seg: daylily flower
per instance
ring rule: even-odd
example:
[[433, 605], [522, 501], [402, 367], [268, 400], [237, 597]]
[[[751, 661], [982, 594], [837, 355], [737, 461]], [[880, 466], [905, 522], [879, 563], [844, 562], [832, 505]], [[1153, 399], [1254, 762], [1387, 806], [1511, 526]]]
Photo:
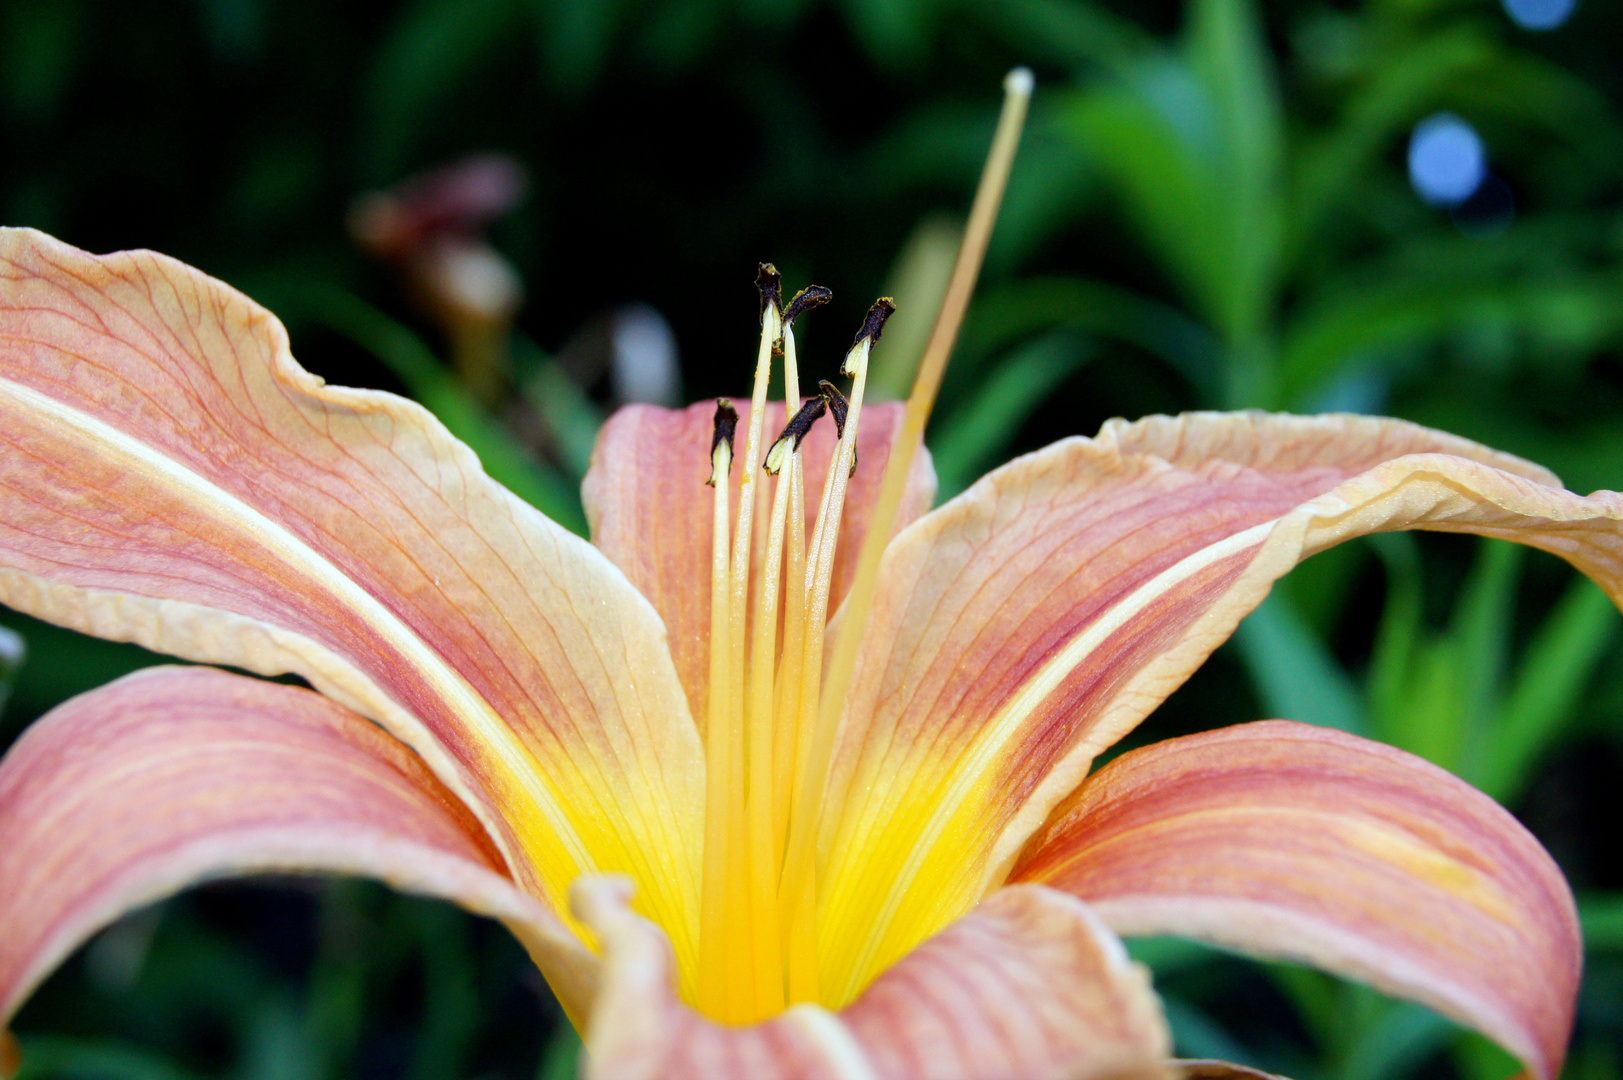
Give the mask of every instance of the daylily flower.
[[[1092, 762], [1178, 686], [1301, 558], [1356, 535], [1408, 527], [1485, 534], [1555, 551], [1619, 596], [1623, 588], [1623, 499], [1571, 494], [1539, 466], [1397, 420], [1214, 413], [1113, 423], [1007, 464], [937, 510], [920, 435], [932, 386], [905, 407], [863, 404], [866, 364], [887, 309], [877, 304], [845, 360], [852, 390], [802, 398], [793, 323], [821, 292], [782, 305], [774, 273], [763, 267], [760, 353], [749, 403], [621, 410], [604, 427], [584, 489], [593, 542], [569, 534], [487, 478], [475, 458], [420, 406], [385, 393], [330, 387], [295, 364], [275, 317], [218, 281], [152, 252], [92, 256], [29, 230], [0, 234], [0, 603], [55, 623], [199, 662], [305, 678], [314, 691], [203, 667], [152, 668], [70, 701], [33, 725], [0, 763], [0, 1023], [75, 946], [123, 912], [209, 877], [269, 871], [361, 873], [501, 919], [524, 944], [586, 1039], [590, 1077], [1096, 1078], [1167, 1075], [1170, 1043], [1156, 997], [1115, 934], [1179, 934], [1262, 955], [1293, 957], [1425, 1003], [1498, 1041], [1543, 1080], [1560, 1070], [1582, 954], [1572, 895], [1547, 853], [1506, 811], [1449, 774], [1394, 749], [1302, 723], [1264, 722], [1148, 745], [1088, 776]], [[788, 404], [766, 405], [767, 375], [781, 346]]]

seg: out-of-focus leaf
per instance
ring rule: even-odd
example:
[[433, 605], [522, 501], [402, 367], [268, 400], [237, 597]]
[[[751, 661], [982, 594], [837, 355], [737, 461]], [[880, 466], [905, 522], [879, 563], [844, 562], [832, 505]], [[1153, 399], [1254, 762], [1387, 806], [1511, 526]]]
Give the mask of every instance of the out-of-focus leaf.
[[604, 419], [602, 412], [573, 379], [528, 336], [515, 332], [513, 339], [513, 354], [519, 390], [525, 401], [545, 423], [561, 460], [577, 482], [585, 476], [599, 429]]
[[1082, 218], [1096, 200], [1097, 187], [1094, 169], [1076, 140], [1067, 131], [1061, 96], [1042, 91], [1037, 95], [1017, 156], [986, 257], [986, 275], [1002, 276], [1038, 253]]
[[[1509, 1080], [1521, 1073], [1521, 1064], [1507, 1052], [1488, 1039], [1474, 1032], [1460, 1032], [1454, 1044], [1451, 1058], [1463, 1080]], [[1575, 1069], [1571, 1068], [1580, 1054], [1573, 1054], [1561, 1075], [1574, 1078]]]
[[120, 1041], [41, 1036], [21, 1038], [23, 1062], [15, 1080], [195, 1080], [194, 1075], [146, 1050]]
[[867, 393], [873, 400], [904, 400], [909, 395], [916, 370], [934, 325], [955, 262], [962, 237], [962, 222], [945, 214], [931, 214], [921, 219], [907, 238], [889, 272], [884, 292], [896, 300], [897, 310], [887, 323], [882, 347], [875, 349], [868, 374]]
[[1460, 703], [1456, 714], [1462, 729], [1449, 740], [1458, 748], [1452, 760], [1431, 760], [1475, 782], [1483, 766], [1499, 693], [1509, 670], [1509, 648], [1516, 593], [1527, 548], [1507, 542], [1485, 539], [1478, 541], [1479, 555], [1463, 587], [1449, 635], [1457, 642]]
[[587, 530], [577, 494], [559, 474], [541, 464], [504, 428], [482, 408], [422, 341], [401, 325], [352, 294], [335, 288], [311, 288], [304, 300], [312, 316], [381, 360], [404, 382], [416, 400], [435, 414], [448, 429], [477, 453], [489, 475], [565, 527], [582, 534]]
[[1010, 445], [1025, 418], [1049, 397], [1053, 390], [1094, 353], [1089, 343], [1073, 333], [1057, 330], [1023, 347], [999, 364], [983, 385], [954, 412], [937, 425], [930, 439], [940, 498], [950, 498], [973, 482]]
[[1402, 132], [1435, 103], [1460, 72], [1477, 69], [1491, 58], [1493, 49], [1475, 28], [1459, 27], [1408, 42], [1394, 55], [1383, 56], [1344, 103], [1340, 120], [1315, 137], [1306, 138], [1299, 152], [1292, 203], [1291, 238], [1297, 248], [1310, 242], [1327, 210], [1350, 197], [1354, 184]]
[[1269, 717], [1301, 721], [1363, 734], [1368, 726], [1359, 692], [1348, 675], [1282, 592], [1274, 592], [1240, 624], [1234, 640]]
[[1338, 1080], [1399, 1080], [1414, 1073], [1455, 1037], [1458, 1030], [1454, 1024], [1428, 1009], [1414, 1003], [1389, 1003], [1373, 1023], [1362, 1025], [1343, 1055]]
[[537, 1080], [572, 1080], [576, 1077], [583, 1049], [581, 1041], [573, 1026], [566, 1020], [560, 1019], [552, 1036], [544, 1048], [537, 1072]]
[[429, 1080], [464, 1075], [468, 1053], [477, 1028], [480, 1008], [467, 921], [460, 911], [444, 903], [414, 903], [408, 909], [424, 963], [424, 1023], [417, 1032], [410, 1075], [411, 1080]]
[[273, 998], [261, 1003], [248, 1014], [240, 1056], [241, 1062], [237, 1073], [241, 1080], [307, 1080], [316, 1076], [317, 1060], [298, 1011], [290, 1001]]
[[411, 148], [411, 141], [427, 128], [424, 121], [481, 66], [490, 52], [522, 28], [524, 12], [519, 0], [416, 0], [398, 19], [378, 52], [364, 91], [371, 123], [368, 165], [373, 183], [390, 181]]
[[1114, 14], [1100, 4], [1075, 0], [985, 0], [981, 7], [987, 22], [1007, 41], [1011, 42], [1022, 54], [1069, 68], [1087, 64], [1122, 73], [1145, 52], [1158, 46], [1137, 24]]
[[1580, 920], [1586, 946], [1588, 950], [1623, 951], [1623, 893], [1593, 893], [1580, 896], [1578, 901]]
[[1578, 576], [1532, 639], [1489, 738], [1484, 741], [1480, 767], [1470, 779], [1481, 789], [1504, 803], [1518, 796], [1541, 755], [1571, 717], [1579, 697], [1618, 628], [1617, 610], [1607, 596], [1586, 577]]
[[1210, 946], [1184, 938], [1169, 937], [1128, 938], [1124, 942], [1130, 956], [1136, 961], [1149, 967], [1157, 980], [1210, 962], [1225, 954]]
[[[1260, 334], [1273, 306], [1284, 225], [1284, 148], [1283, 121], [1269, 53], [1257, 9], [1251, 0], [1194, 0], [1188, 45], [1189, 64], [1212, 101], [1220, 156], [1216, 163], [1217, 196], [1224, 211], [1223, 274], [1219, 291], [1224, 307], [1216, 313], [1218, 323], [1236, 343]], [[1246, 404], [1270, 405], [1261, 400]]]
[[1408, 275], [1393, 267], [1375, 284], [1330, 289], [1287, 329], [1281, 352], [1282, 399], [1295, 407], [1310, 399], [1350, 363], [1380, 358], [1382, 350], [1429, 342], [1468, 326], [1494, 325], [1584, 350], [1623, 333], [1623, 285], [1613, 273], [1511, 282], [1449, 277], [1446, 271]]
[[0, 625], [0, 715], [3, 715], [5, 706], [17, 677], [21, 670], [27, 654], [26, 643], [21, 635]]
[[1192, 1059], [1213, 1059], [1244, 1064], [1251, 1054], [1220, 1025], [1199, 1008], [1175, 994], [1161, 993], [1161, 1001], [1172, 1036], [1175, 1054], [1180, 1057]]
[[844, 0], [842, 6], [850, 26], [876, 64], [883, 68], [908, 69], [917, 67], [926, 57], [926, 24], [935, 5], [931, 0]]
[[544, 76], [553, 87], [574, 95], [581, 95], [598, 76], [607, 57], [612, 39], [620, 24], [622, 4], [619, 0], [526, 0], [540, 29], [540, 52]]
[[972, 306], [950, 370], [955, 378], [975, 369], [984, 359], [1035, 333], [1063, 326], [1130, 343], [1163, 359], [1209, 401], [1215, 397], [1220, 383], [1218, 349], [1208, 333], [1196, 322], [1166, 304], [1111, 285], [1077, 278], [1033, 277], [985, 292]]

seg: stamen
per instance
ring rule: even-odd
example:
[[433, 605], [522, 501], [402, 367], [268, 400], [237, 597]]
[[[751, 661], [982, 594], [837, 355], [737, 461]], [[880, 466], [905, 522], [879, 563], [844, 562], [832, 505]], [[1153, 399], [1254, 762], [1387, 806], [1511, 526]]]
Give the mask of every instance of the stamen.
[[706, 484], [713, 487], [730, 474], [734, 440], [738, 417], [737, 412], [730, 400], [723, 398], [718, 400], [714, 421], [713, 436], [711, 452], [712, 470]]
[[[823, 379], [819, 384], [821, 392], [828, 400], [828, 407], [832, 411], [836, 427], [837, 438], [843, 439], [849, 403], [842, 393], [833, 384]], [[853, 445], [851, 461], [851, 475], [854, 475], [857, 463], [857, 451]]]
[[815, 843], [824, 785], [832, 755], [839, 713], [821, 693], [823, 645], [839, 531], [848, 481], [854, 469], [855, 450], [871, 348], [896, 305], [887, 297], [874, 303], [841, 369], [854, 378], [848, 405], [841, 399], [845, 420], [829, 469], [815, 531], [813, 566], [808, 572], [809, 598], [803, 654], [801, 730], [813, 732], [798, 766], [789, 818], [782, 893], [789, 914], [788, 969], [789, 997], [792, 1002], [815, 1001], [819, 996], [819, 974], [816, 968]]
[[[763, 469], [770, 475], [777, 475], [791, 452], [798, 452], [802, 441], [817, 419], [821, 418], [830, 407], [830, 401], [825, 394], [809, 400], [794, 414], [768, 452], [763, 462]], [[843, 431], [844, 421], [844, 403], [842, 397], [837, 418], [838, 427]], [[821, 386], [830, 387], [825, 381]]]
[[720, 400], [715, 414], [710, 483], [714, 488], [709, 682], [705, 734], [707, 780], [704, 870], [701, 893], [700, 968], [697, 990], [701, 998], [701, 1007], [716, 1016], [730, 1009], [732, 980], [727, 977], [736, 964], [725, 929], [730, 918], [727, 875], [732, 819], [727, 780], [732, 771], [731, 755], [735, 744], [729, 724], [732, 713], [727, 665], [730, 632], [729, 601], [731, 588], [729, 482], [737, 414], [730, 401]]

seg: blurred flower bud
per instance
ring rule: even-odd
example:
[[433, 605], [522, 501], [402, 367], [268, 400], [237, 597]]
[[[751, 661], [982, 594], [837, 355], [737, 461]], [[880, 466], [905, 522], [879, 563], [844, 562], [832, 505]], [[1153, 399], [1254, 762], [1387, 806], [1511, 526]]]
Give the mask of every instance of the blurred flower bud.
[[506, 340], [513, 318], [523, 298], [522, 282], [513, 266], [482, 237], [484, 227], [516, 206], [525, 193], [526, 177], [519, 163], [500, 155], [480, 155], [406, 181], [389, 191], [368, 193], [355, 201], [348, 218], [349, 230], [360, 246], [402, 271], [415, 298], [448, 335], [456, 367], [465, 384], [480, 399], [491, 404], [502, 396], [506, 374]]

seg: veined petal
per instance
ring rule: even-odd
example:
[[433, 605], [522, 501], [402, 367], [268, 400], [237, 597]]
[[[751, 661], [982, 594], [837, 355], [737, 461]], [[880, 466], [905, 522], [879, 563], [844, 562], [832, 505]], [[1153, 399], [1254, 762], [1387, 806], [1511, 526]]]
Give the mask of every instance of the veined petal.
[[659, 929], [628, 910], [626, 882], [591, 878], [576, 888], [576, 911], [605, 944], [600, 993], [586, 1036], [587, 1080], [1051, 1080], [1146, 1080], [1168, 1077], [1169, 1035], [1146, 971], [1129, 961], [1120, 944], [1082, 902], [1038, 885], [1002, 889], [882, 975], [859, 1000], [836, 1015], [816, 1005], [799, 1005], [764, 1023], [746, 1027], [721, 1026], [679, 1003], [673, 991], [669, 946]]
[[589, 1004], [595, 985], [596, 959], [546, 906], [513, 883], [482, 826], [409, 749], [358, 715], [315, 693], [206, 668], [149, 668], [61, 705], [28, 729], [0, 763], [0, 987], [0, 1029], [43, 978], [85, 939], [123, 913], [207, 879], [260, 872], [322, 872], [370, 875], [406, 891], [443, 898], [505, 922], [544, 966], [577, 1016]]
[[1440, 768], [1405, 752], [1342, 732], [1286, 721], [1265, 721], [1161, 742], [1124, 755], [1087, 780], [1034, 837], [1012, 876], [1017, 880], [1042, 882], [1082, 896], [1119, 934], [1188, 936], [1255, 953], [1304, 961], [1422, 1002], [1494, 1039], [1545, 1080], [1558, 1074], [1572, 1023], [1582, 961], [1582, 942], [1574, 900], [1560, 871], [1536, 839], [1496, 802]]
[[1136, 724], [1188, 676], [1299, 559], [1347, 538], [1380, 530], [1421, 528], [1495, 535], [1555, 551], [1597, 580], [1615, 600], [1623, 587], [1623, 500], [1611, 492], [1580, 499], [1538, 467], [1459, 439], [1398, 421], [1342, 416], [1303, 418], [1252, 414], [1194, 414], [1106, 426], [1097, 439], [1070, 439], [1003, 467], [901, 534], [891, 545], [847, 711], [829, 805], [844, 807], [823, 832], [823, 983], [842, 1001], [908, 948], [962, 912], [1004, 877], [1019, 849], [1056, 803], [1079, 784], [1093, 758]]
[[291, 670], [408, 742], [488, 826], [519, 880], [562, 910], [568, 882], [583, 871], [616, 868], [642, 883], [641, 900], [685, 951], [692, 948], [704, 769], [700, 745], [655, 612], [597, 550], [549, 521], [485, 476], [476, 458], [421, 407], [386, 393], [329, 387], [293, 362], [281, 324], [243, 295], [171, 259], [142, 251], [95, 258], [30, 230], [0, 231], [0, 602], [64, 626], [186, 657], [272, 674]]
[[[702, 714], [708, 677], [708, 651], [713, 514], [704, 484], [709, 475], [715, 403], [711, 401], [676, 410], [637, 404], [616, 411], [600, 432], [582, 489], [593, 541], [652, 602], [665, 621], [674, 658], [696, 716]], [[899, 402], [865, 405], [858, 434], [858, 467], [848, 486], [830, 604], [832, 612], [848, 588], [904, 408]], [[835, 444], [834, 424], [827, 420], [814, 426], [802, 444], [809, 539]], [[935, 476], [927, 452], [916, 455], [897, 523], [898, 531], [929, 509], [935, 494]], [[786, 422], [782, 401], [768, 403], [764, 439], [769, 445]], [[750, 403], [738, 401], [740, 433], [748, 429]], [[761, 466], [741, 461], [734, 465], [733, 483], [741, 482], [743, 468]], [[757, 574], [764, 557], [764, 541], [752, 548]], [[764, 530], [768, 515], [757, 513], [756, 523]]]

